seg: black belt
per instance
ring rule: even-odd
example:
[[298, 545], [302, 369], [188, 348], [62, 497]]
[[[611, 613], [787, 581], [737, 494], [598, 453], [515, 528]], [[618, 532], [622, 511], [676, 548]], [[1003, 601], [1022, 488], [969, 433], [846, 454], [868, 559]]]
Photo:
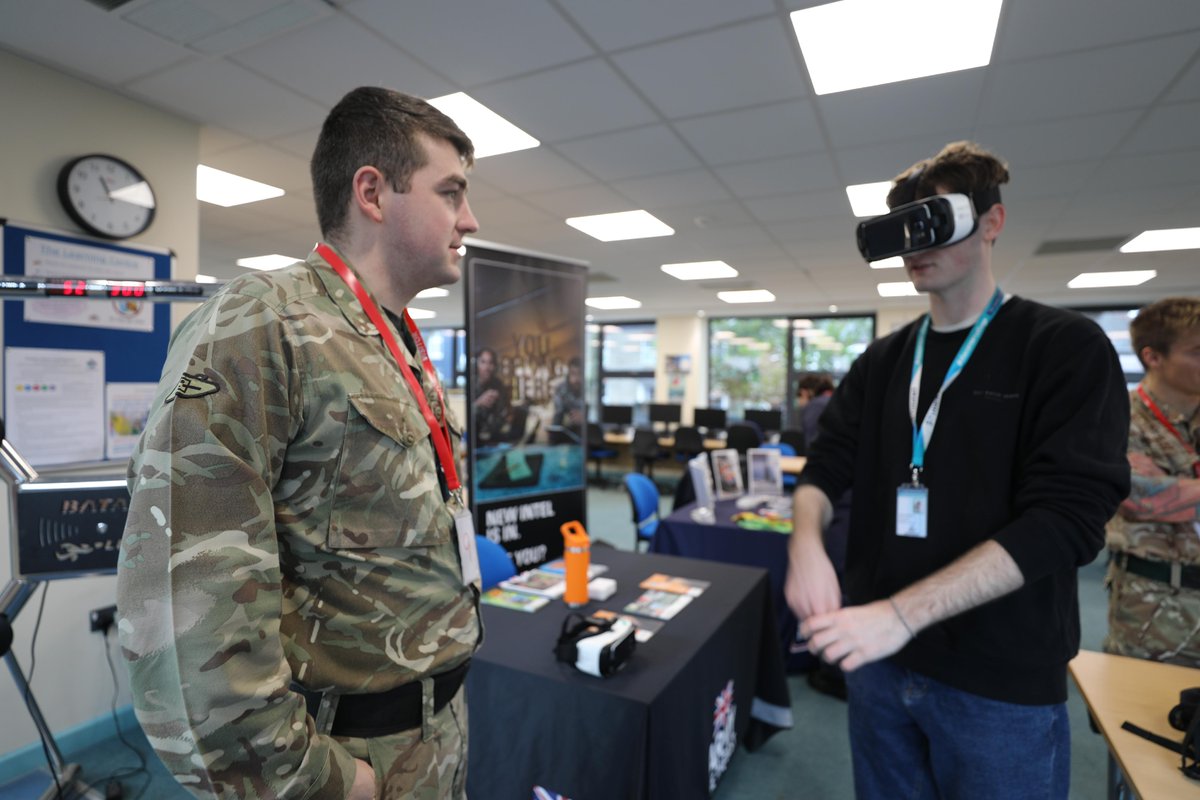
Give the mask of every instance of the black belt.
[[[1139, 576], [1167, 584], [1175, 588], [1200, 589], [1200, 566], [1176, 564], [1165, 562], [1148, 560], [1129, 554], [1124, 554], [1125, 566], [1126, 571]], [[1172, 568], [1178, 569], [1178, 576], [1177, 580], [1172, 580]]]
[[[330, 731], [331, 735], [358, 738], [370, 738], [389, 735], [421, 727], [423, 718], [422, 687], [420, 681], [413, 681], [387, 691], [369, 694], [343, 694], [338, 696], [336, 709]], [[465, 678], [470, 663], [468, 659], [457, 667], [433, 676], [434, 711], [439, 711], [457, 694]], [[293, 682], [290, 689], [304, 696], [308, 713], [316, 720], [324, 693], [309, 690]]]

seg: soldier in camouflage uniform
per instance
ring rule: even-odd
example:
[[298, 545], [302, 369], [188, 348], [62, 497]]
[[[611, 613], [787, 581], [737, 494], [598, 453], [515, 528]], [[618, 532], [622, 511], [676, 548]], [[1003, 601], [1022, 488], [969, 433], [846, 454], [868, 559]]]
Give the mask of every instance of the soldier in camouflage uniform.
[[1168, 298], [1143, 308], [1131, 325], [1132, 346], [1146, 370], [1145, 379], [1131, 395], [1131, 426], [1128, 449], [1133, 481], [1131, 493], [1107, 527], [1107, 544], [1113, 554], [1109, 569], [1110, 597], [1109, 631], [1104, 647], [1109, 652], [1200, 668], [1200, 457], [1196, 454], [1200, 444], [1200, 298]]
[[[131, 505], [121, 551], [118, 586], [119, 630], [139, 720], [156, 751], [184, 787], [201, 798], [457, 798], [465, 795], [467, 718], [460, 679], [481, 638], [476, 557], [454, 530], [465, 501], [435, 450], [425, 404], [457, 453], [460, 426], [443, 403], [437, 377], [400, 315], [417, 290], [458, 280], [461, 237], [478, 229], [465, 197], [472, 144], [451, 120], [421, 100], [387, 90], [364, 88], [349, 93], [327, 117], [311, 165], [324, 246], [288, 269], [238, 277], [190, 316], [174, 334], [154, 408], [130, 466]], [[338, 735], [351, 699], [388, 711], [397, 694], [415, 700], [415, 727], [368, 736]], [[388, 315], [382, 332], [330, 262], [342, 262]], [[421, 386], [424, 401], [411, 389], [395, 356], [400, 354]], [[403, 342], [392, 354], [381, 333]]]

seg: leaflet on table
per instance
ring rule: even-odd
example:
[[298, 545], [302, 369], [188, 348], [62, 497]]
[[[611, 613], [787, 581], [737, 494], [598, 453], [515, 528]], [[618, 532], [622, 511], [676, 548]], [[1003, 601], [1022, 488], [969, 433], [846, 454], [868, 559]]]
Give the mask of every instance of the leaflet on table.
[[661, 628], [664, 623], [660, 620], [634, 617], [627, 614], [622, 614], [605, 609], [600, 609], [592, 612], [591, 616], [603, 619], [614, 619], [618, 618], [630, 621], [635, 627], [635, 638], [640, 643], [644, 643], [653, 637]]
[[671, 619], [695, 598], [691, 595], [651, 589], [644, 592], [635, 600], [624, 607], [624, 612], [665, 620]]
[[[565, 575], [565, 564], [564, 560], [560, 558], [540, 565], [538, 569], [548, 572], [552, 572], [561, 575]], [[607, 565], [591, 563], [588, 569], [588, 576], [589, 580], [602, 574], [608, 570]]]
[[481, 595], [480, 599], [482, 603], [499, 607], [526, 612], [534, 612], [550, 602], [550, 598], [524, 592], [506, 590], [498, 587], [494, 587]]
[[709, 581], [691, 579], [659, 573], [654, 573], [638, 585], [644, 589], [651, 589], [696, 597], [703, 593], [710, 585]]
[[565, 578], [563, 574], [547, 571], [540, 568], [536, 568], [519, 574], [509, 579], [501, 581], [499, 587], [510, 590], [529, 593], [549, 598], [558, 598], [565, 592]]

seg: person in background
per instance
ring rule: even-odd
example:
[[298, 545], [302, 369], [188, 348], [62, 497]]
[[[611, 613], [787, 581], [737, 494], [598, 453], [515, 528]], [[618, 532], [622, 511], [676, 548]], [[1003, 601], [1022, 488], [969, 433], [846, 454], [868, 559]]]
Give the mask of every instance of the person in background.
[[189, 792], [203, 798], [464, 798], [468, 725], [462, 681], [482, 634], [478, 612], [479, 570], [455, 457], [460, 431], [406, 305], [419, 291], [458, 280], [461, 239], [479, 228], [465, 196], [473, 145], [452, 120], [423, 100], [383, 88], [361, 87], [344, 96], [325, 118], [310, 165], [323, 240], [305, 261], [274, 272], [247, 274], [231, 282], [189, 316], [174, 334], [148, 424], [129, 466], [131, 501], [118, 563], [118, 627], [138, 719], [160, 758]]
[[1132, 491], [1107, 527], [1107, 544], [1112, 555], [1108, 575], [1110, 593], [1109, 628], [1104, 647], [1107, 652], [1200, 668], [1200, 417], [1200, 298], [1178, 297], [1160, 300], [1142, 309], [1129, 327], [1133, 349], [1145, 369], [1145, 376], [1130, 398], [1132, 412], [1127, 454], [1132, 472]]
[[[1124, 449], [1130, 412], [1119, 360], [1103, 330], [1079, 314], [1008, 296], [995, 285], [991, 254], [1007, 217], [998, 189], [1010, 177], [1004, 162], [971, 142], [957, 142], [899, 174], [887, 199], [890, 208], [935, 195], [965, 194], [974, 223], [966, 237], [948, 246], [908, 251], [903, 260], [909, 279], [929, 300], [929, 314], [870, 345], [841, 381], [824, 413], [797, 490], [785, 593], [813, 652], [846, 672], [855, 788], [858, 798], [1068, 798], [1070, 753], [1066, 667], [1079, 645], [1077, 567], [1091, 562], [1102, 547], [1104, 526], [1130, 488]], [[821, 532], [832, 516], [832, 500], [854, 487], [844, 586], [823, 547]]]
[[818, 422], [829, 402], [835, 387], [832, 379], [827, 373], [805, 373], [797, 383], [797, 403], [800, 409], [801, 427], [804, 433], [807, 447], [811, 447], [819, 432]]
[[474, 441], [481, 446], [500, 442], [510, 419], [511, 407], [511, 393], [509, 387], [498, 375], [498, 359], [494, 350], [486, 347], [479, 350], [475, 358], [476, 379], [473, 389], [473, 429]]

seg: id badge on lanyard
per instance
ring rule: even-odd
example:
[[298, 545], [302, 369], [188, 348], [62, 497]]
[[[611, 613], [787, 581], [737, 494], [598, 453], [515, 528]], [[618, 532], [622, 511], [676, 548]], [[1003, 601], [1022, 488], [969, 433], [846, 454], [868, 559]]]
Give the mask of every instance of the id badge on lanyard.
[[909, 538], [924, 538], [928, 537], [929, 505], [929, 489], [921, 483], [925, 453], [932, 438], [946, 389], [955, 381], [969, 360], [984, 332], [1004, 302], [1004, 293], [997, 287], [984, 311], [979, 316], [950, 365], [941, 386], [926, 412], [924, 419], [918, 424], [916, 416], [918, 407], [926, 337], [930, 326], [930, 316], [926, 314], [919, 328], [914, 353], [909, 395], [909, 408], [913, 429], [913, 440], [911, 468], [911, 481], [900, 485], [896, 493], [896, 535]]

